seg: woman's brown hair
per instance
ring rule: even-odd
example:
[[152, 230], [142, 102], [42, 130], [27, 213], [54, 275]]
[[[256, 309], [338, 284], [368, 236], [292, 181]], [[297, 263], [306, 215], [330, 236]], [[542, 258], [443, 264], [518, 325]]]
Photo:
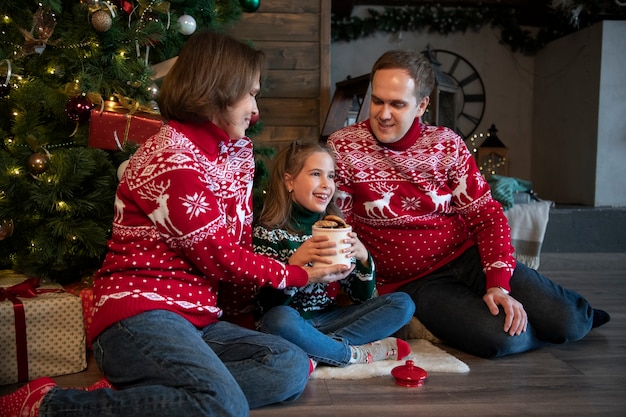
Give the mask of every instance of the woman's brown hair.
[[163, 119], [200, 124], [224, 114], [229, 106], [234, 104], [251, 91], [258, 77], [264, 75], [266, 66], [264, 53], [246, 44], [227, 35], [208, 30], [198, 32], [189, 38], [183, 46], [176, 61], [164, 79], [157, 100]]

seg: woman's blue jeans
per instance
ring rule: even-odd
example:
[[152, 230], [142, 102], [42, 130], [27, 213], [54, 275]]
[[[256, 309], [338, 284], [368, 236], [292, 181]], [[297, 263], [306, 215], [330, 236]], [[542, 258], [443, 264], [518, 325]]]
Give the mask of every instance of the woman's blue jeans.
[[101, 334], [95, 341], [93, 346], [96, 362], [105, 375], [119, 390], [102, 389], [90, 392], [74, 389], [54, 389], [44, 398], [39, 411], [39, 417], [60, 416], [134, 416], [168, 417], [211, 416], [249, 416], [249, 409], [297, 398], [305, 388], [309, 373], [309, 359], [301, 349], [278, 337], [243, 328], [227, 322], [218, 322], [199, 330], [179, 315], [168, 311], [157, 310], [144, 313], [119, 322]]
[[390, 336], [410, 321], [415, 309], [414, 303], [407, 294], [398, 292], [375, 297], [361, 304], [354, 304], [343, 307], [331, 308], [316, 314], [312, 319], [304, 319], [295, 308], [287, 306], [275, 306], [264, 315], [260, 327], [261, 331], [280, 336], [300, 347], [314, 360], [324, 363], [337, 366], [344, 366], [349, 363], [351, 355], [350, 347], [369, 343]]
[[431, 274], [403, 286], [399, 290], [410, 294], [416, 305], [416, 317], [436, 336], [449, 345], [474, 355], [486, 358], [494, 358], [539, 348], [550, 343], [555, 344], [578, 340], [584, 337], [592, 327], [593, 311], [588, 302], [580, 295], [553, 282], [536, 271], [518, 262], [510, 282], [510, 295], [523, 304], [528, 316], [527, 331], [517, 336], [511, 336], [503, 330], [505, 316], [502, 310], [496, 317], [491, 314], [482, 298], [486, 291], [486, 280], [477, 250], [474, 246], [450, 263]]

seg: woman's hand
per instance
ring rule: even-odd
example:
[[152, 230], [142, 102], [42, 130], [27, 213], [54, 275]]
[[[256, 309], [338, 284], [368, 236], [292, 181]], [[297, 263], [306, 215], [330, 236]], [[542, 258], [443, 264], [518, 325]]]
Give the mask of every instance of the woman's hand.
[[352, 272], [355, 267], [354, 263], [350, 267], [340, 264], [321, 267], [309, 267], [305, 266], [303, 267], [307, 273], [309, 278], [308, 283], [331, 283], [345, 278]]
[[315, 262], [325, 263], [330, 265], [332, 261], [328, 257], [336, 254], [336, 244], [330, 241], [327, 236], [313, 236], [305, 241], [291, 256], [288, 261], [290, 265], [296, 265], [303, 266]]

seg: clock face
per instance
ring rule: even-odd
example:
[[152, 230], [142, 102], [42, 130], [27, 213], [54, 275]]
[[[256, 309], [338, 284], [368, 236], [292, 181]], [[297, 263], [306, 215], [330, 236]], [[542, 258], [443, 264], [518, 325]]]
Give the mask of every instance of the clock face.
[[452, 77], [458, 88], [455, 94], [456, 110], [456, 132], [464, 139], [469, 138], [475, 131], [483, 118], [485, 107], [485, 91], [483, 82], [474, 66], [460, 55], [450, 51], [438, 49], [431, 49], [432, 56], [441, 64], [440, 70]]

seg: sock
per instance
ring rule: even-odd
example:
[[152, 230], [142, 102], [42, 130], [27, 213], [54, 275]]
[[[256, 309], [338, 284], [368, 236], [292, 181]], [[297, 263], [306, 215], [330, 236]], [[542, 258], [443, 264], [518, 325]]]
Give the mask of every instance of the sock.
[[593, 309], [592, 328], [596, 328], [601, 326], [605, 324], [610, 321], [611, 317], [610, 316], [606, 311], [598, 309]]
[[315, 370], [318, 363], [317, 361], [310, 358], [309, 359], [309, 378]]
[[354, 346], [350, 346], [352, 353], [350, 363], [369, 363], [382, 360], [399, 360], [407, 356], [410, 352], [410, 345], [404, 340], [392, 337], [390, 337], [364, 345]]
[[22, 417], [37, 417], [40, 404], [45, 396], [56, 384], [53, 379], [45, 377], [33, 380], [11, 394], [0, 397], [0, 417], [11, 417], [15, 416]]

